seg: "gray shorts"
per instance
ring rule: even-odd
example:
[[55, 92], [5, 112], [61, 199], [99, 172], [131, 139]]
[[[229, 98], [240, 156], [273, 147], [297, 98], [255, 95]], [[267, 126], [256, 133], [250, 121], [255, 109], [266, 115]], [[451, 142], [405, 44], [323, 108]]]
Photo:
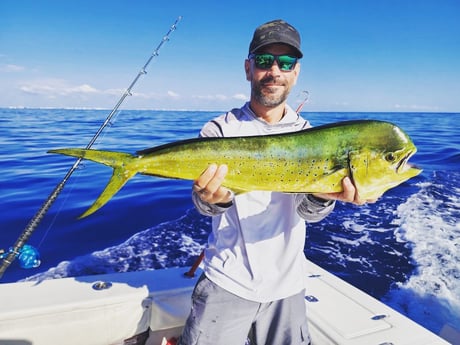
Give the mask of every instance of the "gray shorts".
[[202, 274], [196, 285], [192, 297], [192, 308], [179, 343], [181, 345], [244, 345], [249, 340], [250, 345], [306, 345], [310, 343], [308, 330], [304, 297], [304, 292], [284, 299], [267, 303], [259, 303], [243, 299], [221, 288], [212, 282]]

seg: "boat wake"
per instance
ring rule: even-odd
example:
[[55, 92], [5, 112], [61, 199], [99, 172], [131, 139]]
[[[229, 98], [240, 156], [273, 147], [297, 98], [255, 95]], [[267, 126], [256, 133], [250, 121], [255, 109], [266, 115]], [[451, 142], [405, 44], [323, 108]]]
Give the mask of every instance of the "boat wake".
[[195, 209], [190, 209], [180, 218], [174, 221], [166, 222], [140, 232], [134, 235], [126, 241], [118, 245], [75, 258], [71, 261], [64, 261], [45, 272], [28, 277], [24, 281], [38, 281], [49, 279], [119, 272], [125, 272], [188, 266], [192, 265], [201, 252], [208, 235], [210, 226], [210, 219], [199, 215]]
[[[407, 281], [395, 284], [384, 298], [385, 302], [436, 333], [440, 331], [445, 324], [460, 325], [460, 269], [458, 265], [460, 261], [460, 222], [460, 188], [457, 187], [460, 181], [460, 173], [449, 171], [447, 172], [435, 172], [430, 182], [420, 183], [420, 191], [412, 196], [397, 208], [396, 215], [394, 222], [397, 226], [396, 235], [399, 241], [411, 247], [411, 256], [416, 265], [416, 270]], [[434, 310], [436, 317], [431, 317]]]

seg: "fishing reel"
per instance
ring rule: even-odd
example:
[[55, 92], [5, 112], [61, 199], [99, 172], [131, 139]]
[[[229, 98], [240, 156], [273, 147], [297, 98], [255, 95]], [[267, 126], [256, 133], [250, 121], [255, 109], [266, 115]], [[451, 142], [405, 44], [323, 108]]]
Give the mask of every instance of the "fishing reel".
[[14, 253], [18, 260], [21, 268], [28, 269], [35, 268], [39, 267], [41, 263], [39, 251], [35, 247], [26, 244], [17, 252], [11, 247], [8, 252], [0, 248], [0, 259], [2, 260], [6, 258], [10, 253]]

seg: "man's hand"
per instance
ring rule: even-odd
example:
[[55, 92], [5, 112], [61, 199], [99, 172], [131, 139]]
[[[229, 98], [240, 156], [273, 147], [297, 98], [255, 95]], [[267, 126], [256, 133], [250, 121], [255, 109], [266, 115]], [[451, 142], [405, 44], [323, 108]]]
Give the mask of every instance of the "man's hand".
[[342, 185], [343, 191], [335, 193], [314, 193], [313, 195], [316, 197], [327, 200], [337, 200], [345, 202], [350, 202], [357, 205], [362, 205], [366, 203], [372, 203], [376, 202], [376, 199], [368, 200], [363, 200], [359, 197], [359, 193], [357, 192], [356, 188], [349, 177], [345, 177], [342, 181]]
[[217, 166], [216, 164], [211, 164], [201, 175], [198, 179], [194, 181], [193, 189], [199, 196], [201, 200], [211, 204], [215, 204], [220, 203], [225, 204], [231, 202], [233, 198], [233, 193], [228, 189], [222, 186], [225, 177], [228, 171], [228, 167], [224, 165]]

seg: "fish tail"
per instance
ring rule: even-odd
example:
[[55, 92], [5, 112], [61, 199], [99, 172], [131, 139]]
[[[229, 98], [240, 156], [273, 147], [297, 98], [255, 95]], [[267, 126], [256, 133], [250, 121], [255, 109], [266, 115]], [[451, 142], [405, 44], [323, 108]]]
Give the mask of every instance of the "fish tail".
[[135, 175], [138, 171], [132, 163], [136, 157], [130, 154], [118, 152], [103, 151], [86, 149], [58, 149], [47, 151], [50, 153], [56, 153], [90, 160], [112, 167], [114, 170], [111, 178], [102, 192], [96, 200], [79, 218], [80, 219], [89, 216], [108, 202], [124, 185], [127, 181]]

